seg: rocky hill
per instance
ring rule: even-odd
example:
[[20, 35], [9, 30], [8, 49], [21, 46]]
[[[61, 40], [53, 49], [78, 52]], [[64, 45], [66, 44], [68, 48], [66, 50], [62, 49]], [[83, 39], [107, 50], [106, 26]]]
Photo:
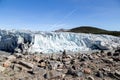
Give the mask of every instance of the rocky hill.
[[80, 26], [82, 27], [78, 27], [70, 29], [67, 31], [69, 32], [82, 33], [87, 33], [100, 34], [104, 34], [116, 36], [120, 36], [120, 31], [110, 31], [98, 28], [89, 26]]

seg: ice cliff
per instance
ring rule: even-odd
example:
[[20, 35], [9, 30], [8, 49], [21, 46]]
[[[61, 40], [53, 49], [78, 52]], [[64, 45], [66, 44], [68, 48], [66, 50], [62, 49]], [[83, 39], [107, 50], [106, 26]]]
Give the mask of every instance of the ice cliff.
[[0, 30], [0, 50], [11, 52], [17, 51], [15, 50], [18, 49], [21, 51], [25, 51], [33, 53], [38, 52], [50, 53], [63, 51], [65, 49], [67, 51], [71, 51], [75, 52], [80, 51], [85, 51], [97, 49], [103, 50], [106, 49], [113, 49], [119, 46], [120, 46], [120, 37], [118, 37], [107, 35], [98, 35], [92, 34], [76, 33], [57, 32], [37, 32], [25, 31], [9, 30]]

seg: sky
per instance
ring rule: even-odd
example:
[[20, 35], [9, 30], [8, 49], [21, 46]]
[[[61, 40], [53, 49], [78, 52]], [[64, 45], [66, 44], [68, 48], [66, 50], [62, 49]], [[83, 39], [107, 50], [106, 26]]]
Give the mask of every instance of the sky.
[[120, 0], [0, 0], [0, 29], [21, 29], [39, 31], [51, 31], [63, 28], [66, 29], [70, 29], [75, 27], [84, 26], [92, 26], [108, 30], [120, 31]]

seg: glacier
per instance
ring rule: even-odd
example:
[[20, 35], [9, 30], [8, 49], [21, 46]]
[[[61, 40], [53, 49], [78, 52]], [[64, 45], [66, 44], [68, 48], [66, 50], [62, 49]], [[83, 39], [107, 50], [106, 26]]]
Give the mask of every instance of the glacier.
[[42, 31], [36, 32], [24, 30], [0, 30], [0, 50], [6, 51], [8, 52], [12, 52], [12, 53], [17, 49], [15, 48], [22, 50], [20, 51], [25, 51], [31, 53], [41, 53], [39, 52], [48, 53], [55, 53], [60, 52], [64, 50], [74, 52], [84, 51], [97, 50], [103, 50], [114, 49], [118, 47], [120, 47], [120, 37], [110, 36], [112, 35], [92, 34], [79, 33], [63, 32], [40, 32]]

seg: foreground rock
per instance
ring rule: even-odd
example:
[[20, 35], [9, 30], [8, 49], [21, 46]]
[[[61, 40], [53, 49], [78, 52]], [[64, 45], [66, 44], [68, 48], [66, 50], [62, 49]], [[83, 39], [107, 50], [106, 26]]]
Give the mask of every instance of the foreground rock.
[[120, 54], [119, 50], [115, 50], [117, 51], [107, 52], [106, 51], [96, 52], [91, 54], [87, 53], [81, 54], [79, 53], [75, 54], [69, 54], [64, 51], [63, 54], [28, 54], [16, 53], [12, 55], [1, 55], [0, 58], [0, 79], [5, 80], [120, 80]]

